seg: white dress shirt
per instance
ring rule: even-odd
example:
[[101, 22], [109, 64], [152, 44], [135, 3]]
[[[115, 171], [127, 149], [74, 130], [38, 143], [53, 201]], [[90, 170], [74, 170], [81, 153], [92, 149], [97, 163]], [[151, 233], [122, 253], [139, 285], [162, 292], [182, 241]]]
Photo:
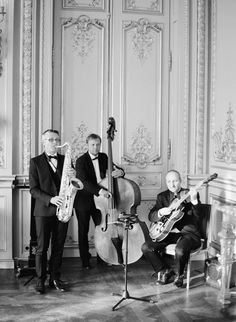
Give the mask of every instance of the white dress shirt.
[[[48, 159], [49, 164], [54, 172], [56, 172], [57, 168], [58, 160], [54, 158], [51, 158], [50, 160], [49, 156], [53, 156], [51, 155], [48, 155]], [[56, 157], [57, 157], [57, 154], [54, 154], [56, 155], [52, 155]]]
[[[97, 184], [98, 183], [102, 180], [100, 175], [100, 171], [99, 164], [97, 156], [95, 156], [89, 153], [90, 156], [93, 164], [97, 180]], [[95, 159], [95, 160], [92, 159], [96, 158]]]

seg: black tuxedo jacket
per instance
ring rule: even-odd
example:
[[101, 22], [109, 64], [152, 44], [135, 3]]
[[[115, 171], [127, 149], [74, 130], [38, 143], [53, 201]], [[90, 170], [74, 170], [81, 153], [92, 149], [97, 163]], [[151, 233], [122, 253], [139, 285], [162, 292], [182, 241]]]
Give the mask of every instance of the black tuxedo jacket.
[[[173, 228], [177, 228], [182, 234], [189, 233], [200, 239], [199, 227], [200, 213], [200, 209], [199, 204], [200, 206], [199, 194], [198, 196], [198, 205], [193, 205], [188, 197], [183, 203], [184, 208], [183, 210], [184, 214], [182, 218], [174, 224]], [[174, 199], [174, 195], [171, 191], [167, 190], [157, 195], [156, 203], [152, 209], [151, 209], [148, 217], [151, 222], [158, 222], [159, 218], [157, 213], [160, 208], [169, 207]], [[181, 188], [179, 198], [180, 198], [188, 192], [188, 189]]]
[[[76, 160], [76, 177], [81, 180], [84, 185], [84, 189], [77, 191], [74, 204], [74, 208], [79, 211], [86, 211], [93, 210], [95, 207], [94, 199], [94, 195], [98, 196], [101, 186], [98, 185], [94, 168], [91, 158], [88, 152], [85, 153]], [[106, 173], [108, 166], [108, 156], [104, 153], [98, 153], [98, 160], [100, 171], [101, 180], [106, 177]]]
[[[59, 194], [60, 185], [55, 180], [53, 172], [47, 160], [47, 157], [45, 153], [43, 153], [35, 157], [30, 160], [29, 177], [30, 192], [32, 196], [35, 200], [34, 213], [35, 216], [52, 216], [56, 214], [56, 206], [50, 203], [50, 199], [55, 196]], [[58, 153], [58, 161], [57, 170], [59, 178], [59, 183], [61, 178], [63, 168], [64, 160], [64, 156]]]

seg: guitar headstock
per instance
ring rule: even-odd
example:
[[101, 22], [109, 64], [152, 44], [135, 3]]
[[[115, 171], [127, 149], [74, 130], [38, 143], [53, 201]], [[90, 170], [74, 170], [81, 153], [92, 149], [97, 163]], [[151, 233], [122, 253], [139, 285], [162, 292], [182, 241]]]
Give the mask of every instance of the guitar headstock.
[[114, 139], [115, 134], [114, 136], [114, 134], [116, 130], [115, 127], [115, 119], [113, 117], [109, 117], [108, 122], [107, 138], [112, 140], [113, 141]]
[[219, 174], [215, 173], [211, 175], [207, 178], [203, 180], [203, 184], [206, 184], [215, 179], [219, 176], [217, 175]]

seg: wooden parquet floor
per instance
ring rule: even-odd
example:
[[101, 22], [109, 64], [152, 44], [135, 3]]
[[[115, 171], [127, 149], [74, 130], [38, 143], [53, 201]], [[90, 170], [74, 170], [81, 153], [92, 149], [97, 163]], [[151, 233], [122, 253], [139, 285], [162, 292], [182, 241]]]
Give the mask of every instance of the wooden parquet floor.
[[130, 296], [152, 299], [155, 303], [149, 303], [142, 301], [130, 299], [124, 299], [114, 312], [113, 306], [123, 297], [112, 296], [112, 292], [121, 293], [124, 289], [124, 271], [122, 266], [112, 266], [96, 265], [96, 259], [92, 259], [92, 269], [88, 271], [82, 270], [79, 258], [64, 258], [63, 263], [63, 279], [68, 281], [68, 291], [63, 293], [47, 288], [45, 295], [37, 295], [34, 289], [36, 279], [25, 285], [30, 276], [16, 277], [14, 270], [0, 270], [0, 321], [8, 322], [13, 321], [43, 321], [84, 321], [95, 322], [102, 321], [123, 322], [127, 321], [132, 322], [177, 322], [196, 321], [200, 322], [211, 321], [236, 321], [236, 299], [232, 299], [230, 306], [223, 308], [217, 298], [219, 291], [212, 287], [205, 285], [202, 280], [195, 280], [188, 293], [185, 288], [178, 289], [172, 284], [159, 286], [155, 284], [155, 280], [151, 280], [152, 268], [143, 258], [128, 266], [128, 291]]

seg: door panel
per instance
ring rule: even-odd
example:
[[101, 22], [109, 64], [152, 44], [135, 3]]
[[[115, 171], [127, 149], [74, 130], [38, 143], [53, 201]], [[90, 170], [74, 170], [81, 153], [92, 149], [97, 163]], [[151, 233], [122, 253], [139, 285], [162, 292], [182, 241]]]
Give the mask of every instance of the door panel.
[[[62, 141], [70, 141], [74, 147], [72, 155], [74, 159], [86, 150], [85, 140], [87, 135], [92, 132], [100, 134], [103, 140], [102, 151], [107, 152], [106, 135], [108, 117], [113, 116], [116, 121], [117, 132], [113, 144], [113, 155], [114, 161], [125, 169], [126, 177], [136, 182], [140, 186], [142, 197], [142, 203], [138, 210], [140, 217], [148, 222], [147, 214], [157, 194], [165, 188], [164, 177], [168, 167], [168, 106], [169, 72], [168, 68], [169, 46], [169, 0], [161, 1], [108, 1], [55, 1], [54, 18], [53, 119], [53, 125], [62, 131]], [[76, 220], [72, 220], [69, 230], [71, 244], [77, 244], [77, 233]], [[93, 243], [93, 231], [90, 229], [90, 242]]]

